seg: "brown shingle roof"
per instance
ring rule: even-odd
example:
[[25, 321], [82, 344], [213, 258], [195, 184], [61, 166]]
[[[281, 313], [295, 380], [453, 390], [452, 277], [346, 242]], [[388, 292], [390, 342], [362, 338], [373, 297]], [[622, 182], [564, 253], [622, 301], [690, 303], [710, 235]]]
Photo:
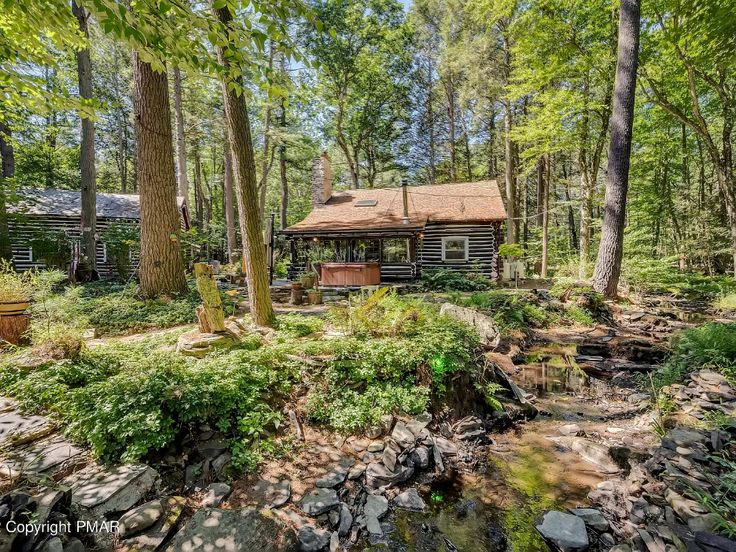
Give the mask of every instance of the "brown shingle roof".
[[[376, 230], [421, 228], [428, 222], [467, 223], [481, 223], [504, 220], [506, 213], [496, 180], [468, 183], [454, 183], [408, 187], [408, 201], [410, 225], [402, 225], [403, 205], [401, 188], [361, 189], [334, 193], [324, 206], [313, 209], [304, 220], [287, 228], [284, 233], [300, 233], [334, 231]], [[355, 207], [355, 203], [360, 200], [377, 200], [374, 206]]]

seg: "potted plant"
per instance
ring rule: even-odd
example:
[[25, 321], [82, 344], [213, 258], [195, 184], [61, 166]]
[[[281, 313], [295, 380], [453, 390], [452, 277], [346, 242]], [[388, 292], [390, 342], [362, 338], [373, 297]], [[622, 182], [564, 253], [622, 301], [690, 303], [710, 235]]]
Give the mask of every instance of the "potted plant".
[[310, 289], [315, 287], [317, 275], [315, 272], [305, 272], [300, 276], [299, 280], [304, 289]]
[[310, 289], [308, 292], [308, 300], [309, 304], [316, 305], [322, 303], [322, 292], [317, 289]]
[[21, 314], [28, 308], [31, 298], [31, 283], [29, 277], [25, 274], [17, 273], [10, 262], [6, 260], [0, 260], [0, 316]]

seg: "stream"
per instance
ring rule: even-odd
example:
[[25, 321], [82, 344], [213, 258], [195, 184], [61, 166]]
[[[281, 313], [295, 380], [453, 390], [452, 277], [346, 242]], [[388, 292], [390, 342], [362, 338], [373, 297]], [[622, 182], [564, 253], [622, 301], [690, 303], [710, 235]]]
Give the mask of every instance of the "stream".
[[623, 384], [590, 376], [575, 362], [576, 344], [546, 344], [528, 349], [523, 363], [516, 366], [516, 373], [508, 374], [521, 388], [535, 396], [534, 402], [540, 412], [535, 420], [519, 425], [504, 433], [491, 435], [493, 441], [484, 460], [473, 473], [453, 472], [446, 478], [418, 485], [418, 490], [428, 507], [424, 514], [397, 510], [388, 521], [391, 531], [382, 543], [364, 547], [368, 550], [387, 549], [407, 552], [502, 551], [533, 552], [550, 550], [532, 525], [548, 509], [585, 506], [587, 493], [600, 482], [611, 477], [574, 452], [550, 439], [561, 435], [559, 427], [575, 423], [588, 434], [606, 434], [636, 448], [644, 445], [652, 433], [648, 423], [642, 426], [642, 420], [625, 429], [619, 426], [630, 425], [632, 406], [626, 399], [634, 392]]

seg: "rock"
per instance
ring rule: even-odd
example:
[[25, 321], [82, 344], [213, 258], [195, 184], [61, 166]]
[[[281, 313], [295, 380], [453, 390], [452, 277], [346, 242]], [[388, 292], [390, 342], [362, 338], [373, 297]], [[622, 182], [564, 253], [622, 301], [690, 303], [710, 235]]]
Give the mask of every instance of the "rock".
[[393, 441], [402, 449], [415, 445], [416, 438], [412, 432], [407, 427], [402, 421], [397, 421], [391, 434]]
[[125, 540], [121, 543], [120, 552], [151, 552], [158, 549], [169, 535], [179, 519], [186, 503], [183, 497], [175, 496], [159, 499], [164, 508], [164, 514], [155, 525], [147, 530], [143, 533]]
[[338, 507], [340, 502], [334, 489], [322, 488], [317, 488], [304, 495], [300, 502], [301, 509], [307, 514], [311, 516], [317, 516], [327, 512]]
[[557, 429], [558, 433], [564, 436], [577, 436], [583, 434], [582, 430], [578, 424], [567, 424], [562, 426]]
[[225, 451], [214, 459], [211, 464], [212, 470], [217, 478], [222, 478], [225, 474], [225, 472], [230, 464], [232, 457], [231, 452]]
[[397, 457], [401, 452], [401, 448], [391, 439], [389, 439], [384, 449], [383, 448], [382, 460], [383, 464], [390, 470], [393, 471], [396, 467]]
[[415, 437], [419, 438], [422, 432], [428, 425], [432, 420], [432, 415], [428, 413], [424, 413], [413, 417], [406, 425], [407, 428]]
[[63, 552], [64, 547], [62, 542], [60, 538], [55, 536], [46, 541], [40, 548], [40, 552]]
[[127, 511], [140, 501], [151, 490], [158, 479], [158, 473], [148, 466], [140, 465], [127, 465], [110, 468], [93, 465], [78, 472], [67, 478], [64, 483], [72, 487], [72, 503], [92, 510], [95, 515], [100, 516], [116, 512]]
[[705, 511], [702, 506], [693, 500], [684, 497], [676, 492], [672, 488], [667, 488], [664, 495], [666, 500], [677, 515], [686, 523], [692, 518], [701, 516]]
[[472, 326], [479, 335], [482, 345], [492, 349], [497, 347], [500, 343], [501, 335], [495, 321], [491, 318], [473, 309], [462, 307], [449, 303], [444, 303], [440, 309], [440, 315], [447, 316], [466, 323]]
[[627, 544], [618, 544], [618, 545], [611, 547], [608, 552], [630, 552], [632, 551], [631, 547]]
[[396, 507], [412, 511], [421, 512], [425, 511], [426, 505], [418, 492], [416, 488], [409, 488], [394, 498], [394, 503]]
[[359, 478], [365, 474], [366, 468], [365, 464], [360, 463], [352, 467], [347, 474], [347, 478], [350, 480], [354, 480]]
[[441, 454], [447, 456], [456, 456], [458, 452], [458, 447], [448, 440], [442, 437], [438, 436], [434, 438], [434, 445]]
[[383, 486], [402, 482], [407, 480], [413, 475], [414, 471], [413, 467], [397, 465], [394, 471], [390, 470], [380, 462], [371, 462], [366, 469], [366, 486], [373, 488], [377, 488]]
[[422, 469], [428, 468], [429, 464], [429, 449], [424, 446], [419, 446], [414, 449], [410, 455], [411, 460], [413, 463], [415, 468]]
[[372, 439], [377, 439], [381, 437], [384, 433], [384, 429], [379, 426], [371, 426], [367, 428], [365, 434], [367, 438]]
[[156, 523], [162, 515], [164, 510], [161, 500], [155, 500], [137, 507], [127, 512], [119, 519], [118, 532], [121, 538], [125, 539], [150, 527]]
[[269, 508], [277, 508], [285, 504], [291, 498], [291, 484], [289, 480], [284, 479], [274, 483], [268, 480], [261, 480], [254, 485], [253, 490], [256, 496], [261, 497], [261, 502]]
[[52, 510], [56, 509], [57, 505], [61, 503], [64, 507], [68, 508], [71, 503], [71, 489], [67, 486], [63, 486], [53, 489], [47, 488], [33, 498], [36, 503], [36, 523], [41, 524], [47, 521]]
[[353, 517], [351, 512], [346, 503], [342, 502], [341, 501], [339, 511], [339, 520], [338, 533], [341, 537], [345, 536], [349, 533], [352, 526], [353, 521]]
[[333, 532], [331, 535], [330, 539], [329, 548], [330, 552], [337, 552], [339, 549], [339, 536], [337, 532]]
[[9, 446], [18, 446], [22, 444], [32, 442], [50, 434], [54, 429], [54, 425], [46, 418], [39, 416], [30, 416], [21, 414], [16, 411], [11, 411], [0, 414], [0, 448], [6, 448]]
[[688, 527], [695, 533], [699, 531], [715, 533], [722, 520], [720, 515], [713, 513], [708, 513], [703, 515], [690, 518], [687, 522]]
[[85, 547], [83, 543], [79, 539], [72, 537], [67, 543], [64, 547], [64, 552], [85, 552]]
[[385, 496], [377, 495], [372, 495], [367, 495], [365, 504], [363, 510], [363, 512], [366, 517], [373, 516], [380, 519], [382, 517], [388, 512], [388, 501]]
[[585, 551], [589, 545], [589, 539], [583, 519], [575, 515], [556, 511], [549, 511], [542, 518], [535, 523], [535, 527], [544, 538], [554, 544], [559, 550], [566, 552]]
[[326, 474], [316, 481], [316, 487], [327, 488], [333, 488], [343, 483], [348, 475], [348, 467], [343, 465], [339, 465], [334, 467]]
[[485, 427], [482, 420], [475, 416], [469, 416], [462, 419], [455, 424], [453, 430], [456, 437], [461, 440], [471, 440], [485, 435]]
[[217, 550], [223, 552], [234, 552], [242, 550], [257, 550], [261, 552], [296, 552], [298, 544], [294, 531], [269, 511], [248, 508], [240, 510], [200, 509], [175, 536], [167, 548], [167, 552], [187, 552]]
[[311, 525], [305, 525], [300, 527], [297, 534], [297, 538], [299, 542], [299, 550], [305, 552], [318, 552], [324, 550], [330, 543], [330, 533], [323, 529], [318, 529]]
[[210, 484], [206, 489], [204, 497], [201, 504], [202, 507], [218, 507], [229, 495], [231, 491], [231, 488], [228, 484], [215, 482]]
[[383, 451], [385, 446], [383, 442], [382, 441], [379, 441], [375, 442], [370, 443], [366, 449], [369, 452], [379, 452]]
[[366, 528], [371, 535], [378, 536], [382, 535], [383, 531], [379, 520], [375, 517], [366, 517]]
[[71, 460], [78, 457], [83, 451], [59, 435], [54, 435], [48, 438], [33, 442], [24, 447], [11, 449], [4, 454], [6, 458], [0, 461], [0, 471], [10, 473], [14, 471], [33, 474], [51, 474], [61, 468]]
[[692, 448], [707, 441], [708, 437], [705, 433], [698, 430], [681, 427], [677, 427], [670, 430], [662, 440], [662, 446], [674, 450], [678, 447], [688, 448]]
[[575, 508], [570, 510], [571, 513], [581, 518], [585, 523], [587, 525], [600, 532], [608, 530], [609, 526], [608, 522], [599, 510], [591, 508]]
[[176, 350], [186, 356], [191, 356], [197, 358], [203, 358], [208, 354], [216, 350], [226, 350], [235, 346], [240, 340], [236, 334], [230, 331], [215, 334], [203, 333], [197, 330], [184, 333], [180, 336], [177, 343]]

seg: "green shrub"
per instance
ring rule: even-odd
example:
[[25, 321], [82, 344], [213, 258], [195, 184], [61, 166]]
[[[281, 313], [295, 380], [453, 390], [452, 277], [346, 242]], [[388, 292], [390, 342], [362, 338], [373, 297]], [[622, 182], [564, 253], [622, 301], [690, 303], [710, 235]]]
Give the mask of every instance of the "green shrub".
[[662, 293], [671, 294], [675, 296], [693, 299], [712, 300], [719, 296], [731, 293], [736, 293], [736, 280], [731, 276], [709, 276], [693, 272], [681, 271], [665, 261], [648, 259], [644, 260], [630, 259], [624, 262], [622, 278], [624, 283], [638, 291], [649, 293]]
[[703, 368], [709, 368], [719, 371], [732, 380], [736, 378], [736, 323], [709, 323], [699, 327], [683, 331], [674, 338], [672, 345], [672, 350], [667, 363], [676, 365], [688, 372]]
[[307, 316], [295, 314], [282, 315], [277, 317], [277, 327], [280, 332], [296, 337], [304, 337], [314, 333], [321, 332], [324, 328], [324, 321], [315, 316]]
[[465, 273], [457, 271], [445, 269], [439, 269], [435, 270], [423, 270], [421, 277], [421, 283], [424, 289], [431, 291], [440, 291], [444, 292], [457, 291], [481, 291], [490, 289], [494, 287], [493, 281], [481, 274], [477, 273]]

